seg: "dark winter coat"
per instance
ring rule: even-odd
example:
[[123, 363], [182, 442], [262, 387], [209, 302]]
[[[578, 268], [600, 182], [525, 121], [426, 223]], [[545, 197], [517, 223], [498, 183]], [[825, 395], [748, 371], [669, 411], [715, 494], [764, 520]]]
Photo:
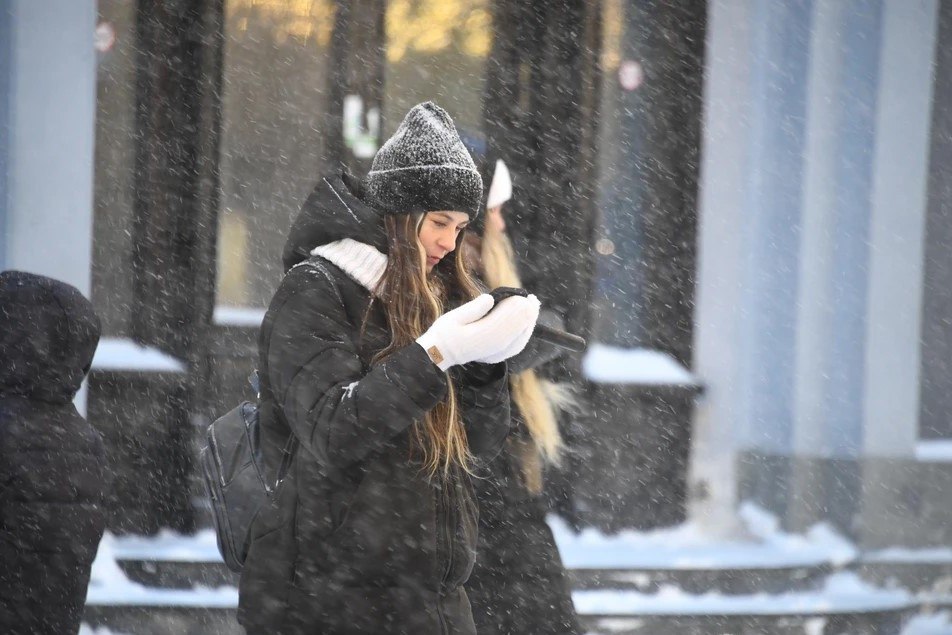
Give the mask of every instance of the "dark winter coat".
[[[581, 633], [571, 596], [570, 584], [562, 563], [553, 534], [545, 519], [547, 510], [543, 497], [532, 493], [525, 486], [522, 467], [523, 452], [536, 452], [534, 445], [528, 443], [530, 435], [517, 408], [512, 408], [513, 428], [502, 453], [489, 463], [476, 481], [477, 502], [480, 509], [477, 561], [467, 586], [479, 635], [573, 635]], [[538, 367], [559, 356], [564, 350], [533, 337], [523, 352], [508, 361], [511, 374]], [[538, 322], [559, 329], [564, 327], [561, 317], [553, 311], [542, 311]]]
[[[415, 343], [373, 366], [371, 360], [391, 339], [383, 307], [376, 301], [367, 313], [371, 293], [330, 262], [318, 257], [304, 258], [309, 248], [345, 237], [364, 239], [361, 229], [376, 212], [362, 205], [339, 178], [322, 180], [292, 229], [284, 263], [294, 267], [286, 274], [264, 320], [273, 327], [261, 352], [263, 421], [274, 444], [279, 445], [285, 420], [301, 443], [272, 513], [255, 521], [248, 557], [241, 577], [239, 619], [250, 633], [471, 634], [475, 632], [467, 596], [462, 586], [471, 571], [475, 552], [477, 514], [470, 479], [459, 472], [429, 481], [411, 454], [410, 426], [446, 397], [447, 378]], [[471, 452], [487, 461], [497, 454], [510, 427], [506, 366], [473, 364], [454, 370]]]
[[520, 439], [529, 435], [517, 417], [514, 431], [501, 454], [488, 467], [486, 477], [476, 480], [477, 502], [480, 508], [479, 537], [476, 564], [467, 586], [477, 631], [481, 635], [565, 635], [581, 633], [570, 592], [570, 582], [564, 569], [552, 532], [545, 519], [546, 509], [541, 496], [530, 493], [524, 485], [520, 457]]
[[104, 527], [104, 449], [99, 435], [78, 413], [71, 402], [90, 366], [100, 335], [100, 323], [89, 302], [73, 287], [47, 278], [11, 271], [0, 274], [0, 480], [0, 633], [62, 635], [78, 631], [92, 564]]

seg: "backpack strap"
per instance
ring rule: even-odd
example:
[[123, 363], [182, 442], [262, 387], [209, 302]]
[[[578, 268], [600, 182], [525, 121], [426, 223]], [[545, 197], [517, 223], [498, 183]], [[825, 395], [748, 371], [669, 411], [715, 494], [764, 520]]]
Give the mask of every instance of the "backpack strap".
[[[274, 485], [275, 490], [287, 474], [298, 446], [298, 440], [276, 400], [271, 387], [268, 365], [268, 357], [276, 313], [269, 310], [266, 314], [260, 329], [258, 343], [259, 355], [258, 386], [257, 391], [260, 411], [260, 403], [264, 398], [271, 403], [271, 410], [287, 439], [283, 445], [281, 460], [276, 473], [276, 481]], [[298, 267], [307, 267], [321, 274], [331, 281], [331, 276], [324, 266], [317, 259], [311, 258], [295, 265], [292, 270]], [[281, 285], [272, 300], [271, 305], [280, 307], [286, 302], [292, 292], [289, 287]]]

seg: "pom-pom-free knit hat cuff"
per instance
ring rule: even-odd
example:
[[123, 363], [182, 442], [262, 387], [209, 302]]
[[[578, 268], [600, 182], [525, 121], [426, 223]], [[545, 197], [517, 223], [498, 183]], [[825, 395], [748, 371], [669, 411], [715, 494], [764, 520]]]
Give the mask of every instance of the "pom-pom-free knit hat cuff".
[[461, 166], [451, 165], [430, 165], [370, 173], [365, 181], [365, 201], [379, 211], [386, 214], [423, 212], [441, 210], [465, 211], [473, 218], [478, 215], [481, 205], [481, 180], [477, 172]]
[[474, 219], [481, 209], [482, 180], [448, 113], [430, 101], [416, 106], [409, 111], [394, 134], [375, 155], [371, 169], [363, 181], [363, 201], [383, 214], [412, 213], [441, 210], [465, 211]]

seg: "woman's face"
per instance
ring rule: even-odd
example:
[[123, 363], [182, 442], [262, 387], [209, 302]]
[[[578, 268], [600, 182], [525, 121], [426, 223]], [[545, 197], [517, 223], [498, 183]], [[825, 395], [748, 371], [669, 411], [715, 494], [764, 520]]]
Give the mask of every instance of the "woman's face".
[[455, 249], [458, 235], [469, 224], [469, 215], [463, 212], [449, 211], [437, 211], [426, 213], [420, 225], [418, 236], [426, 255], [426, 268], [428, 274], [436, 264]]

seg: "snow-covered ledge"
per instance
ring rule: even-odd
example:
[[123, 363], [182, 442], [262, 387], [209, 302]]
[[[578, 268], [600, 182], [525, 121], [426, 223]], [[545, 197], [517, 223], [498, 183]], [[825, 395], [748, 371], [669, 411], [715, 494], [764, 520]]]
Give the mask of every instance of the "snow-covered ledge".
[[266, 312], [265, 308], [241, 306], [235, 306], [219, 305], [214, 307], [213, 318], [213, 324], [221, 326], [251, 327], [255, 328], [260, 327]]
[[141, 372], [186, 373], [186, 363], [179, 359], [150, 346], [142, 346], [127, 338], [102, 338], [95, 354], [91, 370]]
[[924, 462], [933, 462], [952, 463], [952, 439], [937, 439], [933, 440], [919, 440], [915, 449], [915, 456], [917, 461]]
[[695, 387], [700, 384], [689, 371], [669, 354], [661, 351], [641, 348], [625, 349], [599, 343], [595, 343], [588, 347], [582, 363], [583, 373], [588, 380], [597, 383], [678, 386]]

